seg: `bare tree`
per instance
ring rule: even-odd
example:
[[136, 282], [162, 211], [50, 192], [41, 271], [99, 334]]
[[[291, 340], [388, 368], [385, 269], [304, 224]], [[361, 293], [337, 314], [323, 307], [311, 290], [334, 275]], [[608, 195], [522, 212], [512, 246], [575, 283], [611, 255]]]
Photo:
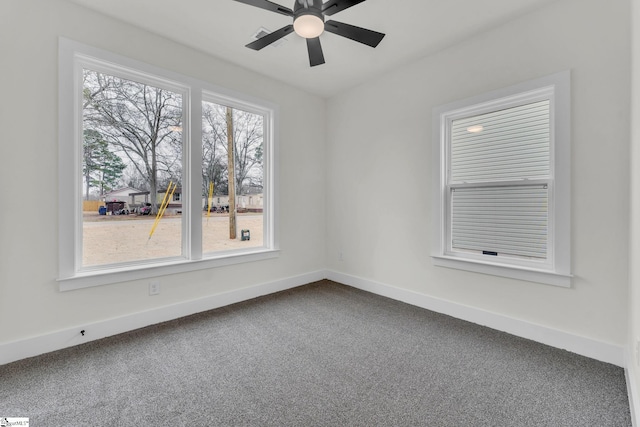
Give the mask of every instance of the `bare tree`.
[[234, 124], [235, 156], [234, 154], [237, 190], [238, 194], [248, 194], [250, 188], [262, 185], [263, 135], [263, 117], [255, 114], [239, 110], [234, 110]]
[[[203, 195], [208, 187], [208, 182], [213, 181], [216, 189], [222, 189], [228, 186], [226, 169], [228, 165], [228, 136], [231, 131], [231, 137], [234, 141], [233, 149], [234, 153], [233, 157], [236, 194], [248, 194], [262, 191], [263, 181], [263, 116], [237, 109], [232, 109], [233, 131], [229, 130], [227, 126], [227, 107], [211, 103], [204, 103], [203, 110], [203, 153], [204, 157], [203, 180]], [[216, 190], [217, 195], [225, 193]]]
[[181, 182], [182, 162], [182, 134], [180, 125], [182, 116], [182, 95], [168, 90], [90, 70], [84, 70], [84, 108], [83, 117], [85, 125], [99, 130], [114, 150], [128, 162], [148, 184], [151, 201], [156, 209], [160, 181], [170, 179], [177, 183]]
[[202, 171], [203, 181], [202, 196], [208, 195], [209, 187], [210, 182], [214, 184], [214, 194], [219, 195], [228, 195], [226, 141], [226, 112], [223, 118], [217, 110], [218, 105], [207, 102], [203, 102], [203, 166]]

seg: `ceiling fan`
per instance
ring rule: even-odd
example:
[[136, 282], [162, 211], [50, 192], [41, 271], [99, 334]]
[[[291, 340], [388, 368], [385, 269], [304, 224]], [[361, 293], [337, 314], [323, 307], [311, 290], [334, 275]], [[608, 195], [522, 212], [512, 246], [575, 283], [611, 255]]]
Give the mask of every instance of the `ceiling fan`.
[[385, 34], [355, 26], [331, 20], [325, 21], [325, 16], [329, 16], [360, 3], [366, 0], [330, 0], [325, 3], [321, 0], [295, 0], [293, 10], [267, 0], [234, 0], [236, 1], [291, 17], [293, 17], [293, 23], [264, 36], [253, 42], [246, 45], [250, 49], [259, 50], [273, 43], [294, 31], [306, 40], [311, 68], [325, 63], [319, 36], [325, 31], [339, 35], [375, 48], [384, 38]]

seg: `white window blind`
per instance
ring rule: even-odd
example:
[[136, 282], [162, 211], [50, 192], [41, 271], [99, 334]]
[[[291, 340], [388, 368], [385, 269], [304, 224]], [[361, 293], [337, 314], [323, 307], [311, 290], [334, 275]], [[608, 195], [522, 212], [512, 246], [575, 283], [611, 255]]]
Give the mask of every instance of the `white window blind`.
[[547, 255], [548, 213], [548, 190], [546, 185], [530, 186], [488, 187], [459, 188], [452, 190], [452, 249], [457, 250], [477, 251], [486, 255], [502, 255], [541, 258], [545, 259]]
[[546, 177], [550, 175], [550, 115], [549, 100], [529, 104], [453, 121], [451, 129], [451, 182], [471, 182]]

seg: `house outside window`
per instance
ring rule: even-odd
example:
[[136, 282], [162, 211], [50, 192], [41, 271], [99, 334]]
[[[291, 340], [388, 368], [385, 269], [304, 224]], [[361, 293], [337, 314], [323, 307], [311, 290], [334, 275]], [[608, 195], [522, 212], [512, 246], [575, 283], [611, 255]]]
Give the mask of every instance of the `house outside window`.
[[565, 72], [437, 108], [433, 114], [434, 137], [434, 211], [433, 232], [436, 237], [432, 250], [433, 262], [438, 265], [562, 286], [570, 286], [570, 244], [569, 150], [570, 146], [569, 73]]
[[[275, 229], [274, 155], [276, 106], [187, 77], [61, 38], [60, 43], [60, 238], [60, 289], [65, 290], [263, 259], [278, 256]], [[245, 213], [235, 209], [212, 212], [204, 208], [215, 193], [231, 205], [243, 196], [234, 189], [258, 189], [268, 202], [260, 211]], [[83, 199], [104, 200], [97, 212], [83, 212]], [[212, 102], [228, 115], [211, 115], [204, 106]], [[251, 241], [240, 240], [241, 229], [251, 229]]]

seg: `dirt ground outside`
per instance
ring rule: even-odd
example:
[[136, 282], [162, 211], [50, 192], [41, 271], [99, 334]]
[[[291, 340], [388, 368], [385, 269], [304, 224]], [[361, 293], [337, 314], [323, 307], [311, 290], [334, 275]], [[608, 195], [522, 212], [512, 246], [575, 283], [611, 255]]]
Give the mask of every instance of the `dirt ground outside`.
[[[182, 236], [181, 229], [181, 216], [164, 216], [159, 222], [151, 238], [148, 238], [155, 221], [155, 217], [130, 215], [100, 215], [96, 212], [83, 212], [83, 266], [96, 266], [115, 263], [180, 256]], [[257, 247], [263, 246], [263, 214], [250, 213], [237, 215], [237, 239], [229, 239], [229, 214], [211, 213], [209, 218], [205, 212], [202, 219], [203, 241], [203, 253]], [[241, 230], [249, 230], [250, 240], [241, 241]]]

